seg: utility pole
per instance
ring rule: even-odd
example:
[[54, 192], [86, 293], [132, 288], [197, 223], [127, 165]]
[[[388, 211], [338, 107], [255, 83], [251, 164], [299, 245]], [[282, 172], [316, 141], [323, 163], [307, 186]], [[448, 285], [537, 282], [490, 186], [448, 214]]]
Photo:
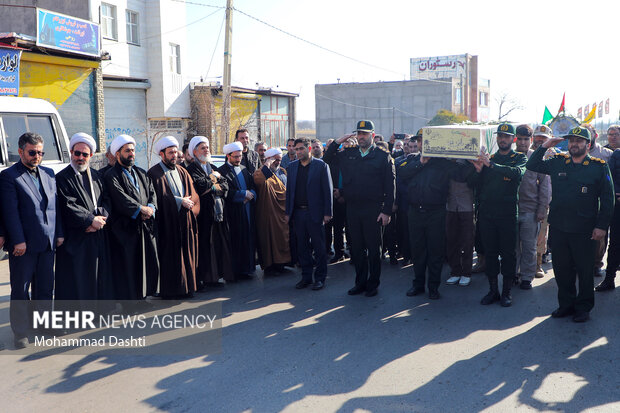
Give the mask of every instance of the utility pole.
[[231, 95], [231, 57], [232, 35], [232, 22], [233, 0], [227, 0], [226, 11], [225, 45], [224, 56], [223, 82], [222, 111], [221, 131], [222, 135], [220, 138], [223, 145], [227, 143], [230, 135], [230, 117]]

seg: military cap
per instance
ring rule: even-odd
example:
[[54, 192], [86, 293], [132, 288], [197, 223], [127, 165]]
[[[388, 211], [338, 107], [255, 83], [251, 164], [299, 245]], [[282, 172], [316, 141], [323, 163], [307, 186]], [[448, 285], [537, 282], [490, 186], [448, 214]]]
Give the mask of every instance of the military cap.
[[365, 132], [374, 132], [375, 128], [373, 122], [368, 120], [362, 120], [357, 123], [357, 126], [356, 131]]
[[499, 123], [496, 133], [499, 134], [503, 134], [515, 136], [516, 132], [515, 126], [509, 123], [501, 123], [500, 125]]
[[548, 138], [551, 138], [552, 132], [550, 128], [548, 126], [544, 125], [540, 125], [536, 127], [534, 131], [533, 136], [544, 136]]
[[563, 137], [568, 138], [572, 136], [583, 138], [588, 142], [592, 141], [591, 140], [591, 136], [590, 132], [587, 128], [578, 126], [572, 129], [571, 129], [569, 133]]

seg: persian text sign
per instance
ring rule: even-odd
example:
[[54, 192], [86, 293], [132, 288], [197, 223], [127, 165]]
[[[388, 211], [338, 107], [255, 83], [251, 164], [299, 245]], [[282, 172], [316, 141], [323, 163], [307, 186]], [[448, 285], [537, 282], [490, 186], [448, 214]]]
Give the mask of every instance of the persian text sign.
[[462, 75], [465, 76], [466, 72], [466, 55], [452, 55], [450, 56], [428, 57], [410, 59], [410, 80], [423, 79], [456, 78]]
[[37, 9], [37, 39], [36, 44], [45, 47], [77, 53], [92, 56], [100, 56], [100, 30], [99, 25], [90, 21], [77, 18], [57, 13], [42, 9]]
[[21, 54], [21, 50], [4, 48], [0, 48], [0, 95], [10, 95], [17, 96], [19, 92], [19, 66]]

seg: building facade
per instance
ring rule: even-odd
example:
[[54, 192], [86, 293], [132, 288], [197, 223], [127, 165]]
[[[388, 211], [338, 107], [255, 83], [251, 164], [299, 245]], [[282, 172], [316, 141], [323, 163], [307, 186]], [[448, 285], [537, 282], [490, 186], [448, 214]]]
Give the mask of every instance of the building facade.
[[263, 141], [270, 147], [284, 147], [289, 137], [295, 137], [295, 105], [298, 94], [267, 89], [252, 89], [237, 87], [232, 87], [230, 119], [230, 135], [225, 139], [219, 138], [223, 135], [222, 128], [222, 87], [217, 83], [190, 83], [190, 100], [192, 120], [189, 132], [192, 136], [199, 135], [208, 137], [210, 141], [212, 152], [221, 153], [223, 146], [235, 139], [235, 130], [243, 128], [247, 128], [252, 142]]
[[186, 139], [190, 116], [189, 97], [189, 86], [184, 71], [187, 49], [186, 31], [183, 27], [186, 21], [186, 9], [184, 4], [170, 0], [90, 0], [90, 13], [101, 26], [103, 52], [107, 59], [102, 65], [105, 106], [105, 140], [108, 145], [118, 134], [128, 134], [136, 139], [136, 163], [146, 169], [159, 161], [153, 149], [156, 141], [165, 135], [174, 135], [181, 143]]

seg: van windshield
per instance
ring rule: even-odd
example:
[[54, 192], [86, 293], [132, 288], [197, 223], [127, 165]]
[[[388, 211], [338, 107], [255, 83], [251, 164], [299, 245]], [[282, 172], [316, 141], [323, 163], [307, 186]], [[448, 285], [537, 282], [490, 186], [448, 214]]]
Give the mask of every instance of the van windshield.
[[44, 140], [44, 149], [45, 155], [43, 161], [60, 161], [61, 159], [57, 140], [55, 135], [51, 116], [47, 115], [7, 114], [0, 114], [2, 121], [2, 125], [6, 139], [8, 156], [8, 163], [14, 163], [19, 161], [18, 144], [19, 137], [26, 132], [32, 132], [40, 134]]

